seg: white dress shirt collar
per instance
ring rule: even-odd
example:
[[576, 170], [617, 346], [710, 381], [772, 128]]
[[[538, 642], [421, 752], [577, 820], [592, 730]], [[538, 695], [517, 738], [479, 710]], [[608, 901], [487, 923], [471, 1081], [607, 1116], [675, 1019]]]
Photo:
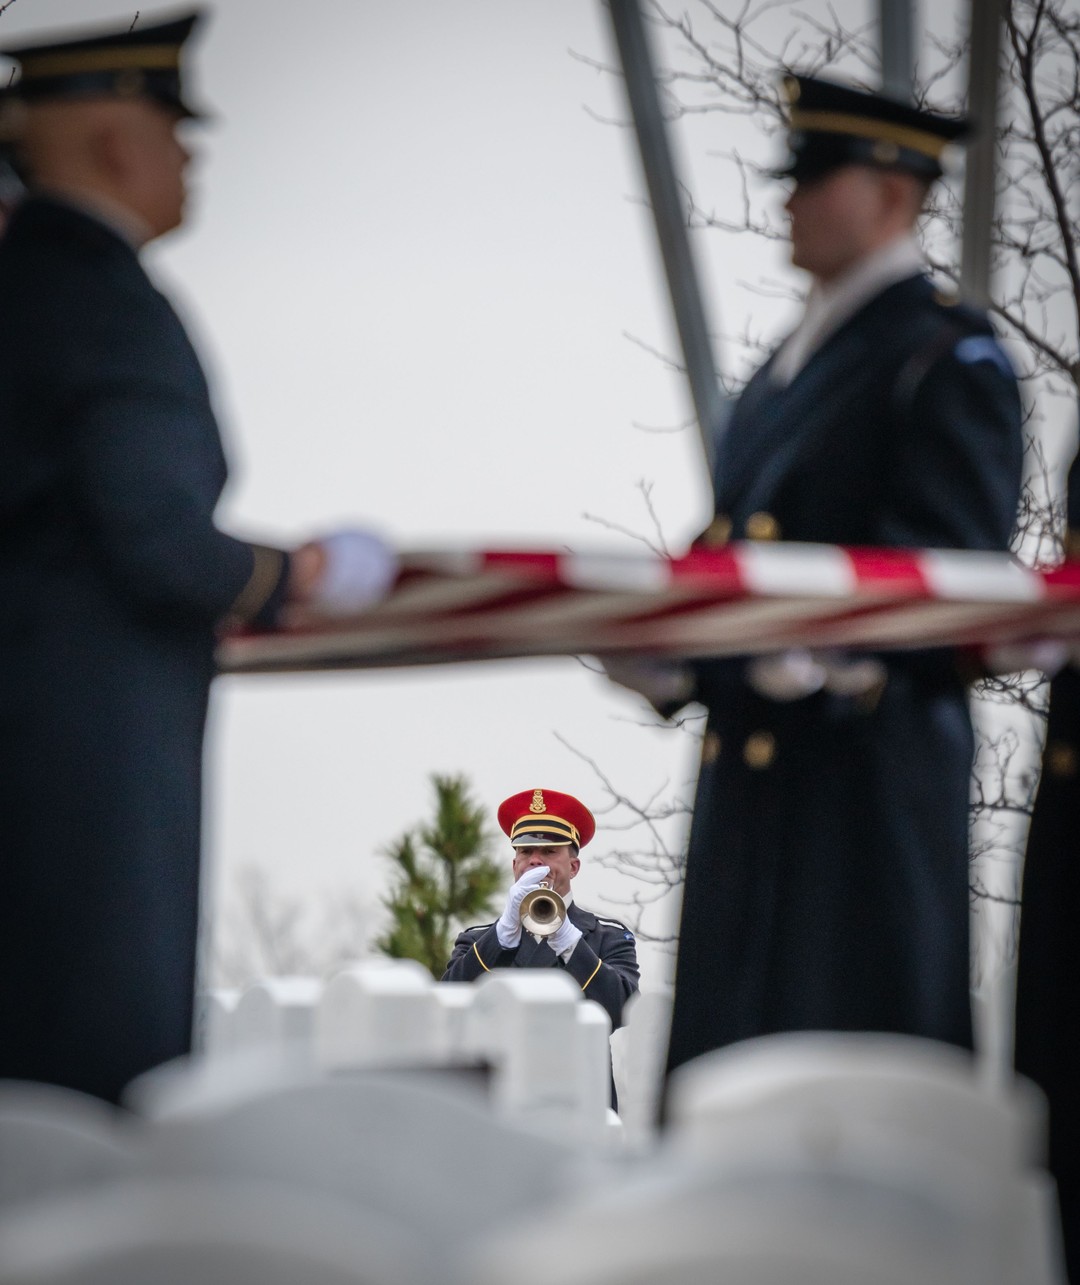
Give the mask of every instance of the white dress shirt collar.
[[808, 295], [803, 316], [794, 330], [782, 343], [774, 359], [770, 372], [774, 381], [784, 385], [789, 384], [824, 341], [865, 304], [889, 286], [926, 271], [925, 258], [914, 236], [906, 233], [864, 258], [835, 280], [827, 283], [815, 282]]

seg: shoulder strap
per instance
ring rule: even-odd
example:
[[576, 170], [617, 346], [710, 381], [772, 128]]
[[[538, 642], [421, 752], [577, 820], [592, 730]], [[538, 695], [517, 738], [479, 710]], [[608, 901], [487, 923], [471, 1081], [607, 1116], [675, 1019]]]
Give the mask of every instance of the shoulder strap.
[[936, 332], [909, 356], [899, 370], [893, 389], [892, 398], [895, 407], [903, 411], [910, 411], [919, 387], [934, 364], [961, 340], [967, 331], [952, 320], [943, 320]]

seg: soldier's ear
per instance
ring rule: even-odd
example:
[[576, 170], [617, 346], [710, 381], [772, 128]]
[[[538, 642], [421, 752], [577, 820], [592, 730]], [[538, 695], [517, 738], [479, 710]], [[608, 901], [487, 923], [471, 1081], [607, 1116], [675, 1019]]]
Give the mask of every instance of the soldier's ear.
[[575, 878], [580, 869], [581, 864], [580, 857], [576, 854], [571, 856], [569, 864], [570, 868], [570, 877]]
[[124, 186], [133, 166], [135, 145], [131, 132], [116, 115], [101, 111], [90, 120], [85, 135], [85, 153], [96, 174], [106, 178], [113, 186]]
[[930, 185], [919, 177], [903, 171], [889, 170], [883, 172], [883, 186], [887, 194], [887, 199], [891, 207], [899, 211], [904, 218], [914, 221], [922, 211]]

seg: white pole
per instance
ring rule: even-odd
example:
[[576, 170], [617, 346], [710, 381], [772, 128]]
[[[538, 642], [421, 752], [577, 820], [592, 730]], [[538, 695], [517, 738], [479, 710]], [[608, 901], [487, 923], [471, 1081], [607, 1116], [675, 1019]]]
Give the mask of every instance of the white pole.
[[638, 0], [610, 0], [609, 8], [623, 73], [687, 374], [710, 478], [718, 441], [725, 419], [725, 402], [718, 381], [702, 295], [686, 225], [686, 221], [665, 124], [657, 95], [654, 66]]
[[914, 17], [912, 0], [879, 0], [879, 10], [882, 74], [882, 90], [886, 95], [904, 101], [911, 101], [914, 76]]

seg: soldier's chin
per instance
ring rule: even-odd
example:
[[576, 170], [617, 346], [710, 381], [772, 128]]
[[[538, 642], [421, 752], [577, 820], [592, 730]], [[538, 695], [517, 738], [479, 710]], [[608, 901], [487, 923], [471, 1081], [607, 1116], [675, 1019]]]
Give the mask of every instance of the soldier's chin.
[[843, 270], [843, 264], [834, 260], [815, 255], [804, 247], [798, 247], [793, 244], [790, 259], [793, 266], [807, 273], [814, 278], [824, 282], [830, 281]]
[[189, 200], [185, 197], [175, 211], [171, 212], [167, 217], [163, 217], [153, 234], [154, 239], [171, 234], [184, 225], [188, 218]]

